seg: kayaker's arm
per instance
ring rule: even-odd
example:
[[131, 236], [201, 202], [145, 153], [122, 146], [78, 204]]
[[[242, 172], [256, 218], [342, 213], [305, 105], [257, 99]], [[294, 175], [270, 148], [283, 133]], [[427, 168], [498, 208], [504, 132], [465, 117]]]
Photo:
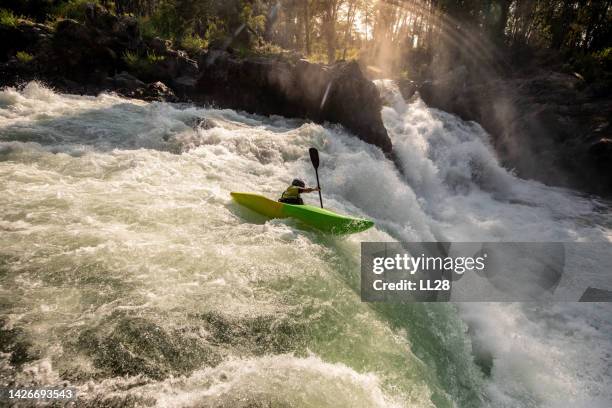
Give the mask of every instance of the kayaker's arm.
[[308, 193], [312, 192], [319, 191], [319, 190], [318, 186], [317, 188], [300, 188], [300, 193]]

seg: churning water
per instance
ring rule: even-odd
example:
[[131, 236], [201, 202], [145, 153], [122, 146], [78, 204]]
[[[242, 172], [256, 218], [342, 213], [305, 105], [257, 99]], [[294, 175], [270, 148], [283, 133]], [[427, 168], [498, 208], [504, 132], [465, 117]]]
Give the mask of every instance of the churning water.
[[[427, 107], [419, 99], [405, 103], [389, 82], [379, 84], [390, 106], [383, 109], [383, 119], [393, 141], [401, 171], [377, 149], [333, 126], [323, 126], [277, 117], [261, 117], [238, 112], [131, 100], [111, 95], [88, 97], [57, 94], [35, 83], [0, 92], [0, 370], [3, 383], [77, 386], [80, 406], [305, 407], [609, 407], [612, 403], [612, 307], [605, 304], [437, 304], [385, 305], [361, 303], [359, 295], [359, 245], [361, 241], [413, 240], [544, 241], [612, 241], [612, 224], [609, 203], [518, 178], [498, 164], [487, 134], [477, 125]], [[314, 177], [306, 152], [313, 145], [322, 152], [320, 174], [327, 208], [376, 220], [377, 228], [345, 238], [330, 238], [286, 220], [267, 221], [231, 202], [229, 191], [250, 191], [276, 197], [295, 175], [313, 183]], [[596, 268], [597, 253], [588, 260]]]

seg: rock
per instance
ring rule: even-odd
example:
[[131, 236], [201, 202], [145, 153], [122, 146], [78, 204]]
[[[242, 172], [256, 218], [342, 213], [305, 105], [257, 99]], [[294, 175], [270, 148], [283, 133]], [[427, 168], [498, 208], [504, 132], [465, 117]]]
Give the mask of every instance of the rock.
[[291, 117], [301, 117], [320, 123], [327, 121], [341, 124], [361, 139], [379, 147], [386, 153], [391, 153], [392, 146], [381, 118], [382, 103], [376, 87], [373, 83], [364, 77], [357, 63], [353, 62], [341, 62], [330, 67], [301, 60], [296, 62], [260, 57], [244, 59], [219, 50], [215, 50], [200, 58], [201, 75], [191, 97], [196, 101], [228, 107], [266, 115], [275, 114]]
[[184, 99], [188, 98], [188, 97], [194, 93], [195, 87], [197, 83], [197, 77], [185, 75], [180, 77], [172, 79], [171, 85], [176, 94], [180, 97]]
[[601, 190], [612, 189], [612, 138], [601, 138], [601, 139], [590, 145], [588, 149], [588, 160], [591, 160], [593, 164], [593, 169], [595, 173], [593, 176], [594, 180], [599, 180]]
[[326, 120], [342, 124], [365, 142], [378, 146], [386, 153], [391, 153], [392, 145], [381, 119], [382, 102], [377, 87], [364, 77], [356, 61], [336, 64], [331, 71], [331, 80], [323, 96], [321, 104], [321, 115]]
[[165, 55], [169, 48], [170, 50], [171, 45], [171, 41], [162, 39], [158, 37], [155, 37], [149, 41], [149, 48], [154, 52], [159, 55]]
[[612, 139], [606, 138], [602, 138], [596, 142], [591, 145], [589, 149], [589, 154], [595, 159], [603, 162], [607, 161], [612, 164]]
[[118, 64], [117, 55], [119, 53], [113, 51], [110, 45], [111, 40], [107, 37], [99, 34], [97, 32], [74, 20], [62, 20], [57, 24], [55, 34], [53, 38], [53, 54], [50, 62], [57, 71], [65, 75], [80, 78], [87, 78], [92, 71], [96, 69], [103, 70], [109, 73], [114, 71]]
[[122, 88], [130, 91], [146, 87], [145, 83], [141, 81], [137, 78], [124, 71], [118, 74], [111, 78], [113, 88]]
[[[503, 77], [498, 75], [471, 75], [461, 70], [455, 70], [441, 77], [422, 83], [418, 89], [419, 94], [428, 105], [456, 114], [466, 120], [473, 120], [481, 124], [492, 136], [493, 142], [503, 164], [510, 168], [514, 168], [521, 177], [607, 196], [612, 195], [612, 189], [607, 142], [602, 142], [610, 132], [609, 119], [612, 115], [612, 101], [609, 96], [595, 97], [584, 88], [580, 79], [572, 75], [539, 69], [530, 71], [526, 76]], [[594, 136], [600, 141], [593, 144]]]
[[86, 14], [85, 24], [69, 19], [58, 22], [48, 54], [47, 62], [48, 72], [73, 78], [83, 82], [91, 82], [90, 73], [95, 70], [103, 71], [108, 75], [113, 75], [115, 72], [129, 68], [123, 59], [127, 52], [137, 52], [141, 43], [137, 21], [133, 18], [125, 16], [119, 17], [109, 12], [98, 5], [88, 4], [85, 10]]
[[412, 98], [415, 93], [416, 93], [418, 89], [418, 85], [415, 81], [403, 79], [404, 80], [398, 80], [397, 83], [399, 89], [402, 96], [405, 100]]
[[140, 98], [145, 100], [152, 101], [177, 102], [176, 96], [172, 90], [163, 83], [159, 81], [148, 84], [144, 89], [138, 91], [136, 95]]
[[168, 49], [165, 54], [157, 55], [158, 60], [152, 63], [149, 68], [145, 72], [141, 72], [140, 76], [144, 79], [151, 82], [160, 81], [171, 82], [175, 78], [185, 76], [196, 77], [199, 72], [198, 65], [196, 61], [189, 58], [183, 51], [179, 51]]
[[578, 302], [612, 302], [612, 291], [590, 287], [588, 287], [580, 298]]
[[51, 37], [52, 33], [50, 28], [42, 24], [36, 24], [27, 22], [23, 22], [15, 26], [0, 25], [0, 38], [3, 38], [0, 42], [0, 62], [8, 61], [12, 57], [19, 51], [26, 52], [33, 54], [37, 53], [43, 43]]
[[199, 73], [198, 63], [194, 60], [190, 59], [188, 55], [183, 51], [172, 50], [168, 50], [166, 54], [168, 60], [173, 61], [175, 68], [172, 77], [189, 76], [196, 77]]
[[[85, 6], [85, 24], [69, 19], [58, 22], [54, 33], [33, 26], [13, 31], [9, 34], [23, 39], [24, 43], [30, 44], [32, 35], [46, 42], [45, 48], [35, 55], [36, 64], [26, 67], [16, 61], [0, 64], [0, 83], [13, 82], [26, 78], [49, 79], [52, 85], [59, 85], [59, 90], [92, 94], [106, 90], [113, 90], [125, 96], [150, 100], [174, 102], [180, 98], [268, 115], [272, 114], [310, 119], [318, 123], [329, 122], [340, 124], [363, 140], [379, 147], [388, 155], [393, 147], [381, 120], [382, 104], [376, 86], [363, 75], [356, 62], [339, 62], [331, 67], [300, 60], [298, 53], [281, 57], [242, 57], [237, 53], [214, 49], [206, 53], [200, 52], [195, 61], [183, 51], [173, 50], [170, 42], [157, 38], [145, 43], [140, 39], [137, 22], [133, 17], [115, 16], [96, 4]], [[249, 41], [249, 32], [245, 25], [235, 36], [235, 42]], [[140, 57], [127, 61], [127, 52]], [[0, 48], [11, 57], [14, 50], [2, 49], [4, 42]]]
[[85, 23], [87, 26], [94, 27], [101, 30], [108, 32], [116, 31], [118, 25], [120, 20], [116, 15], [109, 12], [100, 5], [95, 3], [88, 3], [85, 7]]
[[208, 130], [217, 127], [217, 125], [212, 119], [206, 118], [196, 118], [193, 123], [193, 128], [196, 129]]

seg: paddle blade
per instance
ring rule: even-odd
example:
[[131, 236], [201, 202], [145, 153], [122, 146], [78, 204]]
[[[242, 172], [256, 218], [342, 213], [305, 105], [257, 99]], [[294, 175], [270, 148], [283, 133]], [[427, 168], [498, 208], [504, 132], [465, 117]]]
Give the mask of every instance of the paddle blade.
[[315, 148], [310, 148], [309, 151], [311, 161], [315, 169], [318, 169], [319, 165], [319, 157], [318, 150]]

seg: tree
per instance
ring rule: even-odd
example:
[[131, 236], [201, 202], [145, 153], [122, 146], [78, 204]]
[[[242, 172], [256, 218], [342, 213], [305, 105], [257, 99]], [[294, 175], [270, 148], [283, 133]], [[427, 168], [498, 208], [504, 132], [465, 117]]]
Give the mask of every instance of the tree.
[[340, 7], [343, 3], [343, 0], [320, 0], [320, 6], [322, 10], [322, 29], [325, 38], [327, 50], [327, 59], [329, 64], [334, 63], [336, 58], [335, 54], [337, 46], [336, 39], [336, 24]]

